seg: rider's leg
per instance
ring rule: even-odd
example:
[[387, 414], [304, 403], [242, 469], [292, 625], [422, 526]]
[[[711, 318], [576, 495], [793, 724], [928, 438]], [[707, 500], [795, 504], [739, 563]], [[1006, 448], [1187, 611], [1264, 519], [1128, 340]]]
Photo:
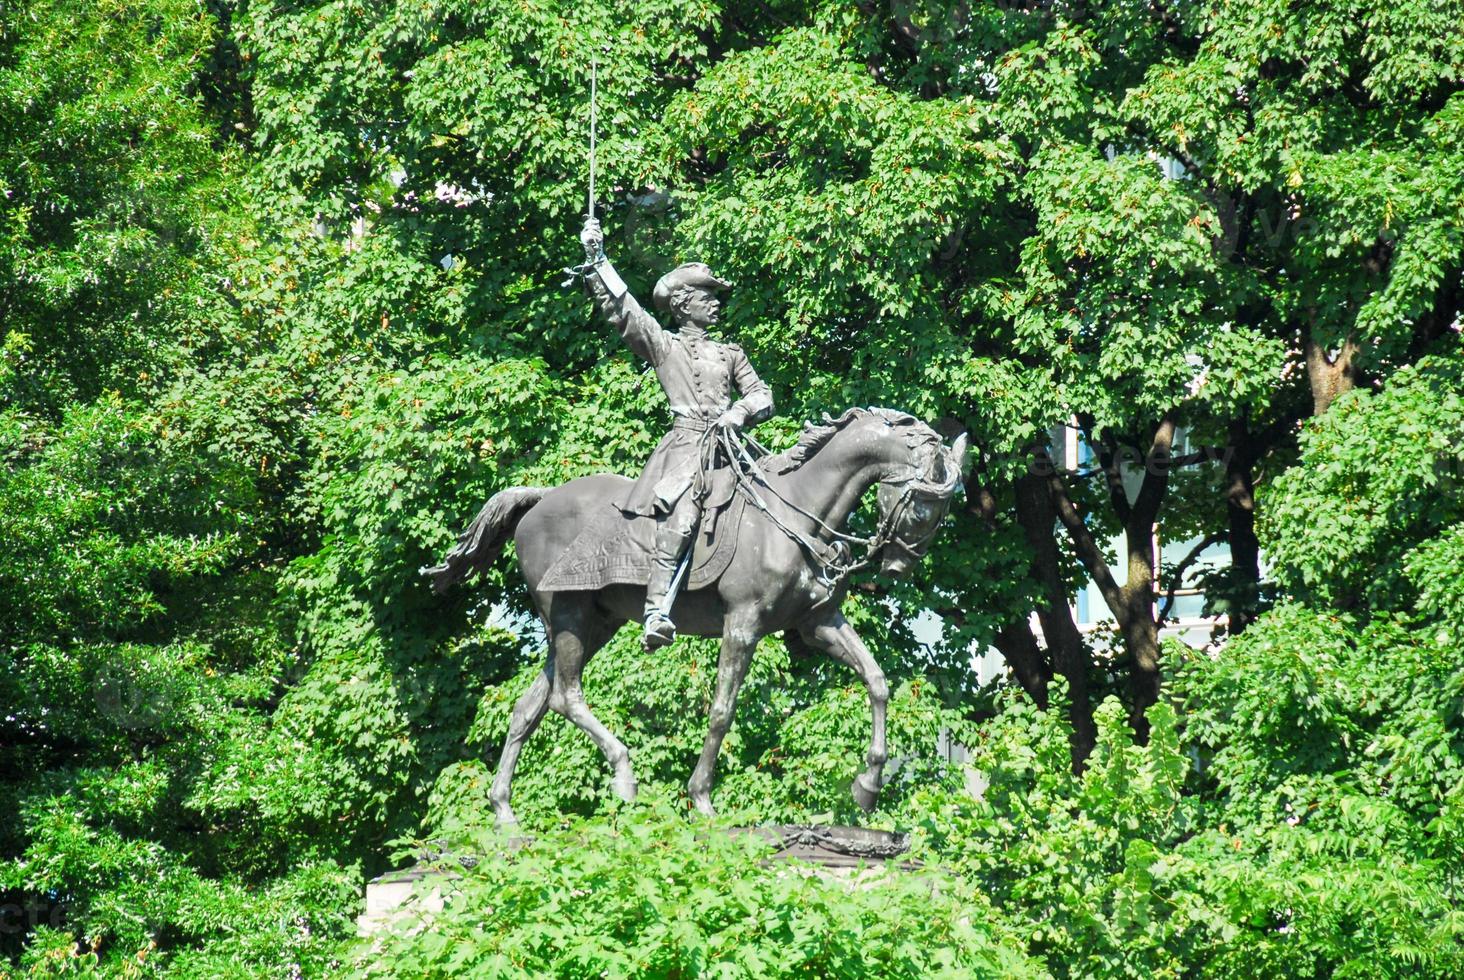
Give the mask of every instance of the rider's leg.
[[670, 618], [670, 612], [675, 596], [671, 588], [678, 564], [689, 547], [700, 517], [700, 510], [692, 493], [688, 492], [682, 496], [669, 513], [658, 519], [651, 573], [646, 593], [644, 646], [649, 649], [669, 644], [675, 639], [675, 628]]

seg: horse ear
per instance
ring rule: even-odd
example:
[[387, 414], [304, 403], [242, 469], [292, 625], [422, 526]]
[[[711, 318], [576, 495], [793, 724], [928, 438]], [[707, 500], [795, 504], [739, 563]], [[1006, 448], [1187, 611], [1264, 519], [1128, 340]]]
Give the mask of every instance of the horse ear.
[[949, 450], [956, 469], [964, 475], [966, 468], [966, 459], [968, 448], [968, 436], [966, 432], [962, 432], [955, 440]]

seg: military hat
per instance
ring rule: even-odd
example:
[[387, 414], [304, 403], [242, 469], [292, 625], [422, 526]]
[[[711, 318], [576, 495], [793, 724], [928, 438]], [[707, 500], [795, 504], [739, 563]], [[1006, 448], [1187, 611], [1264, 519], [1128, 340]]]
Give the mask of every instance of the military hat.
[[663, 312], [670, 312], [670, 301], [677, 289], [683, 286], [689, 286], [712, 290], [727, 289], [732, 284], [715, 276], [706, 264], [698, 262], [688, 262], [681, 265], [661, 277], [654, 288], [653, 295], [653, 302], [656, 308]]

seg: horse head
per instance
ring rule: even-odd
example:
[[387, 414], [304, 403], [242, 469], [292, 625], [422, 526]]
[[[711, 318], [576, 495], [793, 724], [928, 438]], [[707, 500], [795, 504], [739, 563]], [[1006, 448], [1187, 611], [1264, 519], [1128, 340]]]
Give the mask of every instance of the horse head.
[[949, 508], [955, 489], [960, 483], [967, 447], [967, 436], [962, 432], [948, 448], [937, 437], [916, 447], [909, 469], [880, 482], [878, 493], [880, 524], [888, 539], [882, 551], [881, 571], [892, 576], [901, 576], [925, 556]]
[[[768, 469], [776, 475], [792, 474], [819, 460], [826, 460], [825, 470], [812, 479], [821, 486], [853, 489], [854, 493], [823, 516], [835, 525], [841, 524], [858, 498], [873, 482], [878, 482], [878, 530], [873, 541], [884, 572], [900, 576], [924, 556], [949, 508], [955, 488], [960, 484], [968, 437], [963, 433], [948, 447], [934, 430], [908, 413], [882, 408], [851, 408], [838, 418], [825, 415], [821, 425], [808, 424], [796, 445], [775, 457]], [[873, 478], [855, 479], [855, 472], [874, 473]]]

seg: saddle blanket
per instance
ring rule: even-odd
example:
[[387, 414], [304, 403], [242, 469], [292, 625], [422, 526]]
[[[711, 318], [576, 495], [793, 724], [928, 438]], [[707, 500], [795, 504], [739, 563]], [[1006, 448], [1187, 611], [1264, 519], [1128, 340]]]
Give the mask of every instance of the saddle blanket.
[[[550, 568], [538, 588], [544, 591], [591, 591], [615, 584], [644, 586], [649, 580], [652, 565], [656, 522], [652, 517], [628, 515], [619, 509], [619, 500], [600, 507], [561, 557]], [[691, 568], [683, 589], [693, 591], [713, 585], [732, 562], [746, 502], [741, 494], [713, 494], [704, 512], [692, 545]], [[721, 496], [726, 506], [710, 506]]]

